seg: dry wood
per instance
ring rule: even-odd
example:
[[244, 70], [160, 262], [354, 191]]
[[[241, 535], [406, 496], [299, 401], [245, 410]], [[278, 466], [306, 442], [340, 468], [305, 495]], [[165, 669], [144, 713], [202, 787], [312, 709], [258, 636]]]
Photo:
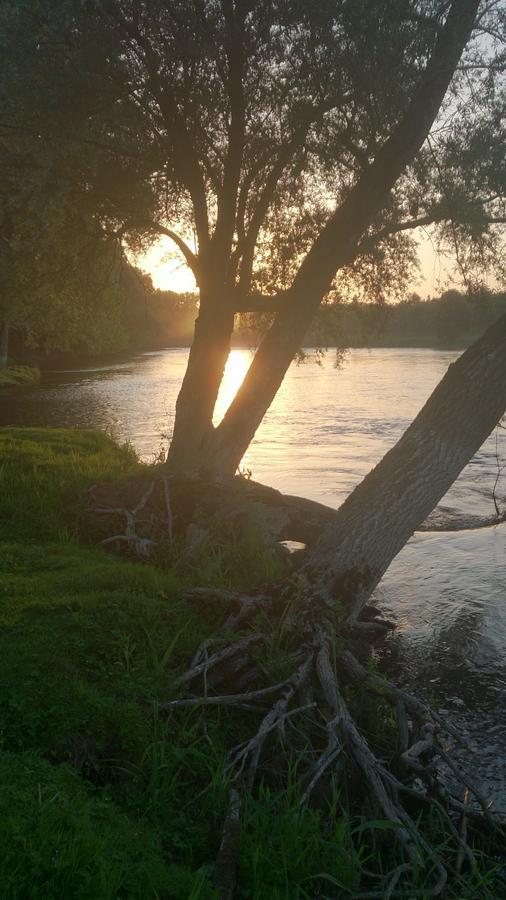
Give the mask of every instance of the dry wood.
[[258, 635], [253, 634], [242, 638], [233, 643], [226, 646], [212, 656], [197, 664], [182, 675], [180, 679], [181, 683], [186, 684], [192, 681], [200, 675], [206, 676], [209, 670], [222, 663], [228, 661], [234, 656], [247, 650], [251, 645], [259, 643], [262, 638]]
[[[296, 751], [301, 765], [301, 806], [309, 805], [318, 783], [347, 777], [346, 773], [355, 767], [359, 772], [369, 800], [377, 809], [380, 817], [389, 821], [405, 859], [387, 877], [381, 890], [364, 891], [355, 897], [442, 896], [449, 872], [459, 874], [464, 864], [474, 868], [475, 858], [467, 837], [467, 824], [472, 822], [474, 831], [495, 826], [488, 807], [468, 775], [462, 772], [449, 757], [440, 737], [448, 728], [426, 704], [377, 675], [369, 673], [350, 650], [335, 645], [332, 627], [321, 611], [315, 617], [309, 634], [306, 621], [303, 626], [305, 636], [292, 656], [300, 661], [289, 677], [275, 684], [222, 694], [204, 692], [203, 696], [186, 697], [163, 705], [163, 710], [173, 714], [181, 707], [198, 704], [249, 709], [260, 713], [260, 720], [249, 738], [230, 750], [226, 772], [236, 791], [252, 791], [262, 764], [262, 755], [268, 738], [278, 731], [284, 752]], [[383, 698], [397, 714], [400, 755], [394, 761], [404, 774], [395, 771], [376, 755], [355, 722], [342, 693], [347, 684]], [[257, 681], [262, 672], [258, 665], [258, 650], [269, 635], [246, 635], [209, 656], [210, 642], [196, 657], [198, 661], [181, 680], [182, 684], [206, 678], [208, 667], [234, 662], [238, 646], [242, 657], [244, 683]], [[449, 849], [444, 859], [428, 842], [405, 804], [408, 799], [421, 807], [434, 809], [453, 842], [454, 863]], [[482, 805], [483, 812], [479, 813], [452, 795], [433, 762], [438, 757], [443, 758], [462, 785], [466, 785]], [[422, 889], [411, 889], [410, 880], [414, 866], [426, 871], [433, 885]], [[229, 871], [229, 886], [237, 865], [238, 843], [234, 843], [233, 855], [222, 854], [219, 869]], [[285, 731], [296, 722], [296, 736], [305, 735], [306, 749], [302, 756]], [[223, 835], [224, 846], [229, 846], [235, 828], [230, 823], [230, 804]], [[461, 813], [461, 827], [457, 827], [455, 815]]]

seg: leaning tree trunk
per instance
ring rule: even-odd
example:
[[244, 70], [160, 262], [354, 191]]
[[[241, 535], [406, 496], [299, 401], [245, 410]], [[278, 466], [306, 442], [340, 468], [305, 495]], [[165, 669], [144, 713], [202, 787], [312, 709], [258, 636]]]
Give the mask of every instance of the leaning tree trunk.
[[313, 318], [337, 271], [355, 258], [361, 240], [377, 214], [386, 204], [392, 188], [423, 145], [435, 120], [462, 53], [472, 33], [480, 0], [458, 0], [452, 4], [424, 74], [403, 116], [344, 200], [329, 219], [304, 259], [284, 299], [282, 307], [273, 324], [263, 339], [242, 385], [219, 426], [209, 434], [203, 447], [201, 470], [219, 476], [233, 475], [276, 394]]
[[0, 321], [0, 369], [4, 369], [7, 367], [8, 355], [9, 329], [9, 324], [6, 318]]
[[[377, 214], [386, 205], [391, 190], [425, 141], [435, 120], [463, 50], [471, 36], [480, 0], [453, 0], [445, 22], [438, 34], [432, 54], [404, 114], [340, 206], [330, 218], [302, 262], [273, 325], [264, 338], [241, 388], [219, 426], [213, 429], [212, 417], [233, 330], [234, 291], [227, 293], [227, 274], [231, 261], [227, 256], [227, 242], [217, 225], [200, 274], [205, 291], [201, 293], [201, 308], [187, 370], [177, 403], [173, 437], [167, 462], [170, 472], [182, 474], [197, 470], [219, 477], [233, 475], [280, 386], [291, 362], [324, 295], [330, 288], [336, 272], [354, 258], [364, 235]], [[225, 185], [233, 209], [240, 171], [233, 169], [231, 182]], [[229, 222], [228, 245], [234, 232], [233, 217]], [[217, 284], [216, 271], [225, 273], [221, 285]]]
[[[475, 867], [472, 844], [456, 825], [456, 814], [472, 829], [496, 829], [486, 801], [448, 752], [448, 736], [458, 740], [458, 732], [425, 704], [366, 669], [354, 653], [357, 642], [386, 624], [359, 616], [378, 581], [414, 530], [420, 525], [496, 425], [506, 409], [506, 319], [505, 315], [454, 363], [405, 434], [332, 517], [308, 553], [302, 568], [283, 582], [245, 595], [206, 588], [188, 590], [186, 600], [193, 604], [214, 602], [216, 593], [231, 611], [219, 634], [206, 639], [179, 682], [186, 695], [160, 705], [160, 712], [171, 714], [190, 706], [235, 707], [254, 713], [251, 736], [229, 751], [226, 772], [231, 797], [215, 874], [222, 899], [233, 897], [242, 792], [252, 791], [261, 767], [264, 749], [279, 734], [276, 772], [284, 754], [287, 772], [298, 772], [302, 806], [310, 802], [317, 785], [324, 786], [323, 795], [358, 769], [360, 777], [352, 783], [364, 787], [375, 818], [388, 819], [404, 862], [386, 877], [378, 872], [379, 888], [360, 897], [413, 896], [412, 872], [423, 878], [427, 896], [441, 896], [450, 870], [459, 875], [464, 857], [469, 867]], [[345, 687], [372, 694], [392, 710], [397, 722], [397, 746], [389, 748], [388, 758], [362, 734], [347, 704]], [[117, 513], [126, 519], [127, 533], [107, 538], [102, 544], [121, 542], [142, 552], [151, 542], [137, 537], [136, 526], [155, 492], [155, 482], [144, 483], [133, 510], [97, 508], [97, 513]], [[431, 845], [418, 816], [428, 807], [441, 820], [446, 837], [444, 854]], [[161, 476], [165, 531], [172, 536], [174, 493], [178, 480]], [[461, 793], [454, 795], [440, 775], [437, 759], [450, 768]], [[309, 517], [324, 518], [322, 508], [307, 510]], [[215, 491], [225, 496], [224, 484], [213, 484]], [[264, 767], [264, 778], [272, 777], [272, 765]], [[274, 657], [280, 665], [273, 676]], [[468, 790], [476, 803], [467, 802]]]
[[393, 559], [447, 491], [499, 421], [506, 408], [506, 316], [503, 316], [452, 365], [419, 414], [396, 445], [350, 495], [310, 552], [303, 570], [311, 586], [310, 592], [331, 605], [338, 601], [352, 620], [357, 617]]

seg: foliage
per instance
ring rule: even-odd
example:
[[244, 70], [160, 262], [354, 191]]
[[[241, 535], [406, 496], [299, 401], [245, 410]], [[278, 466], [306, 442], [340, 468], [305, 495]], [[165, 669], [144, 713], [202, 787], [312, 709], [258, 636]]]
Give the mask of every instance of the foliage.
[[0, 386], [10, 386], [15, 385], [30, 384], [38, 381], [40, 377], [40, 373], [38, 369], [27, 366], [9, 366], [8, 368], [0, 370]]
[[107, 237], [99, 226], [79, 208], [74, 185], [69, 185], [68, 160], [44, 154], [43, 148], [14, 141], [9, 135], [3, 142], [0, 164], [1, 185], [0, 224], [0, 297], [0, 319], [7, 322], [12, 329], [23, 334], [26, 346], [39, 346], [45, 349], [79, 347], [96, 351], [126, 344], [126, 334], [122, 326], [123, 312], [121, 277], [122, 261], [117, 242]]
[[[434, 0], [421, 4], [395, 0], [379, 5], [371, 0], [331, 0], [311, 5], [284, 1], [229, 4], [123, 0], [84, 4], [77, 0], [7, 2], [2, 13], [3, 80], [1, 130], [11, 193], [19, 194], [18, 178], [28, 178], [31, 190], [23, 191], [22, 216], [24, 228], [40, 243], [40, 218], [53, 222], [75, 209], [79, 218], [108, 233], [113, 230], [138, 249], [165, 228], [196, 235], [202, 252], [207, 218], [213, 228], [224, 213], [222, 191], [239, 187], [231, 264], [241, 289], [274, 293], [285, 288], [334, 207], [345, 198], [405, 110], [441, 27], [448, 4]], [[359, 289], [393, 295], [411, 277], [415, 260], [407, 221], [440, 226], [442, 241], [459, 247], [470, 276], [477, 266], [476, 247], [487, 248], [488, 262], [499, 237], [492, 222], [503, 217], [501, 86], [503, 13], [494, 2], [480, 15], [474, 35], [428, 144], [400, 179], [356, 257], [335, 283], [338, 294]]]
[[307, 346], [336, 346], [340, 348], [369, 346], [462, 348], [469, 345], [506, 312], [506, 294], [494, 293], [482, 289], [465, 294], [456, 290], [445, 291], [440, 297], [423, 301], [416, 294], [395, 305], [381, 305], [356, 302], [323, 305], [306, 337]]
[[[0, 12], [0, 202], [0, 319], [22, 334], [25, 345], [64, 350], [71, 348], [96, 352], [126, 346], [125, 315], [124, 255], [118, 239], [118, 223], [101, 219], [93, 193], [123, 194], [123, 216], [133, 192], [119, 164], [113, 165], [109, 154], [100, 150], [86, 125], [91, 99], [106, 106], [106, 97], [96, 98], [90, 78], [81, 87], [80, 95], [73, 93], [73, 65], [67, 53], [66, 40], [59, 42], [50, 22], [37, 24], [38, 5], [6, 2]], [[70, 6], [62, 4], [57, 12], [55, 28], [70, 26]], [[55, 69], [51, 62], [54, 53], [59, 63], [59, 81], [54, 81]]]

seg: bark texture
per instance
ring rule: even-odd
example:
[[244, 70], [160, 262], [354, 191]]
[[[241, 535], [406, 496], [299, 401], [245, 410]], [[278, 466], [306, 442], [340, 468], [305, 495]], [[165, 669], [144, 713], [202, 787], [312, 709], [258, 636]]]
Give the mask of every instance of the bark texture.
[[[233, 897], [239, 854], [240, 797], [253, 790], [259, 774], [272, 779], [272, 741], [276, 741], [277, 758], [285, 761], [287, 772], [298, 772], [304, 807], [320, 787], [327, 797], [337, 783], [349, 791], [351, 783], [362, 785], [374, 819], [388, 819], [401, 863], [392, 873], [379, 872], [374, 889], [355, 896], [375, 897], [419, 895], [412, 887], [423, 877], [425, 896], [443, 896], [448, 873], [460, 875], [463, 859], [470, 870], [476, 866], [472, 843], [455, 823], [456, 814], [478, 833], [498, 843], [499, 835], [487, 801], [448, 752], [448, 738], [458, 739], [458, 733], [424, 703], [366, 669], [352, 650], [363, 652], [364, 638], [387, 624], [374, 619], [374, 609], [365, 611], [361, 621], [355, 621], [378, 580], [415, 528], [423, 521], [502, 416], [506, 408], [506, 315], [454, 363], [406, 433], [335, 514], [309, 553], [301, 572], [271, 589], [265, 587], [248, 596], [204, 587], [186, 592], [187, 603], [197, 604], [219, 598], [230, 609], [221, 634], [206, 639], [178, 682], [185, 695], [160, 705], [161, 714], [176, 715], [178, 710], [196, 706], [246, 709], [256, 715], [252, 734], [228, 753], [225, 775], [230, 788], [230, 800], [215, 872], [221, 897]], [[152, 541], [139, 535], [138, 524], [143, 516], [151, 517], [149, 504], [154, 497], [165, 515], [164, 528], [170, 544], [176, 522], [176, 482], [162, 475], [157, 493], [155, 482], [134, 485], [137, 493], [127, 508], [98, 508], [95, 512], [124, 518], [126, 531], [101, 543], [124, 543], [142, 555]], [[361, 732], [345, 697], [349, 686], [386, 704], [397, 719], [398, 746], [386, 754]], [[430, 844], [420, 813], [427, 808], [441, 820], [445, 836], [444, 853]], [[473, 798], [472, 806], [450, 791], [437, 768], [441, 762], [450, 768], [460, 791]], [[248, 488], [259, 505], [276, 507], [276, 493], [257, 485]], [[261, 660], [276, 645], [284, 663], [274, 678]], [[209, 490], [209, 509], [224, 498], [226, 485], [215, 483]], [[235, 528], [237, 490], [233, 490], [225, 520]], [[326, 510], [316, 505], [304, 511], [322, 522]], [[301, 511], [297, 498], [291, 498], [297, 514]], [[345, 622], [338, 622], [343, 604]], [[285, 515], [285, 497], [280, 512]]]
[[419, 414], [396, 445], [350, 495], [309, 553], [304, 565], [311, 592], [331, 606], [336, 602], [343, 604], [350, 619], [355, 620], [393, 559], [443, 496], [500, 420], [506, 409], [506, 315], [495, 324], [452, 365]]
[[7, 367], [8, 355], [9, 327], [8, 321], [4, 319], [0, 321], [0, 369], [4, 369]]

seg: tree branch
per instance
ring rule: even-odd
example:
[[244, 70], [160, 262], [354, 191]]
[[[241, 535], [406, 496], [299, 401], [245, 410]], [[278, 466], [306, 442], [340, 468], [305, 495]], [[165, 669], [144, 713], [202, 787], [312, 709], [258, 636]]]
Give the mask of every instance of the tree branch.
[[177, 161], [182, 179], [191, 196], [194, 212], [196, 229], [200, 247], [205, 249], [209, 242], [209, 224], [205, 183], [197, 156], [184, 117], [179, 110], [176, 98], [168, 80], [162, 79], [159, 73], [161, 61], [150, 43], [141, 33], [137, 24], [126, 20], [116, 0], [104, 0], [98, 7], [102, 7], [127, 39], [141, 50], [141, 60], [146, 69], [150, 89], [157, 102], [166, 127], [172, 135], [177, 155]]
[[[328, 104], [311, 111], [306, 120], [295, 132], [290, 140], [281, 147], [276, 160], [266, 180], [252, 215], [242, 243], [240, 268], [239, 289], [245, 294], [250, 288], [255, 249], [259, 233], [279, 182], [282, 176], [297, 150], [302, 146], [310, 127], [321, 116], [331, 108]], [[244, 202], [244, 211], [246, 206], [246, 196]]]
[[193, 273], [198, 285], [200, 274], [200, 268], [198, 256], [194, 253], [186, 243], [177, 233], [157, 222], [152, 222], [148, 224], [152, 230], [162, 235], [169, 237], [176, 245], [183, 255], [187, 264]]
[[444, 220], [448, 218], [448, 214], [434, 215], [430, 214], [418, 218], [397, 223], [386, 226], [374, 233], [366, 236], [360, 243], [357, 248], [357, 255], [370, 249], [378, 242], [384, 238], [396, 233], [430, 225]]
[[302, 263], [292, 285], [302, 304], [309, 291], [321, 297], [329, 288], [335, 273], [363, 233], [373, 215], [382, 207], [399, 176], [426, 140], [466, 43], [471, 35], [479, 0], [453, 0], [443, 31], [438, 35], [433, 53], [421, 81], [403, 117], [376, 155], [375, 159], [352, 189], [346, 199], [331, 217]]
[[237, 200], [244, 148], [245, 134], [245, 112], [244, 79], [245, 62], [244, 53], [244, 22], [246, 11], [244, 7], [242, 13], [235, 9], [233, 0], [222, 0], [221, 4], [226, 26], [226, 41], [227, 71], [225, 79], [225, 87], [228, 95], [230, 111], [230, 118], [228, 130], [228, 147], [223, 170], [223, 180], [218, 199], [218, 212], [213, 244], [213, 264], [216, 264], [215, 253], [224, 261], [229, 256], [235, 229]]
[[[480, 204], [472, 204], [465, 209], [461, 210], [459, 216], [452, 216], [449, 211], [430, 214], [413, 219], [388, 225], [374, 233], [366, 236], [358, 245], [356, 254], [357, 256], [362, 252], [366, 252], [379, 241], [392, 234], [427, 226], [443, 222], [458, 221], [465, 221], [465, 217], [468, 212], [475, 211], [482, 208], [487, 202], [491, 202], [491, 199], [482, 201]], [[483, 223], [487, 225], [502, 224], [506, 224], [506, 217], [496, 216], [487, 216], [483, 218]]]

